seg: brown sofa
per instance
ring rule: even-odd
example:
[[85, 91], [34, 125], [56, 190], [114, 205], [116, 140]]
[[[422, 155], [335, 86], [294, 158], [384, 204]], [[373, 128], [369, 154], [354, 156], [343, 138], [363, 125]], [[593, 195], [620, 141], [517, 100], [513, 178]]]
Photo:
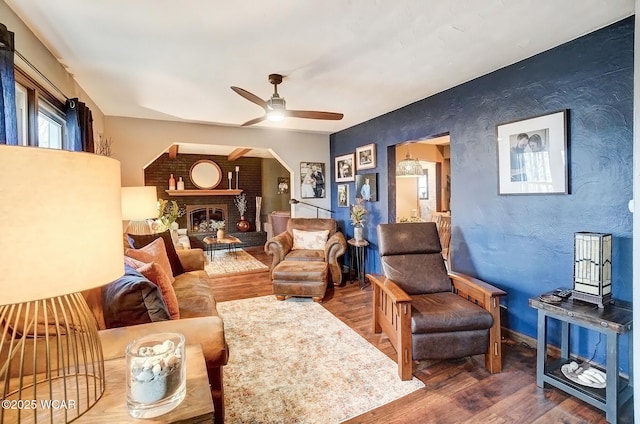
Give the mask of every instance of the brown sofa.
[[[127, 344], [135, 338], [155, 332], [179, 332], [184, 334], [187, 344], [200, 344], [204, 353], [215, 410], [215, 423], [224, 423], [223, 367], [228, 361], [228, 349], [225, 339], [223, 322], [218, 315], [215, 301], [204, 266], [204, 255], [201, 249], [177, 250], [181, 264], [186, 272], [176, 276], [173, 286], [179, 303], [180, 319], [159, 321], [106, 329], [103, 305], [103, 291], [105, 287], [97, 288], [83, 293], [86, 300], [97, 321], [105, 359], [123, 356]], [[118, 299], [108, 299], [105, 301], [118, 302]]]
[[[272, 238], [266, 242], [264, 249], [266, 253], [273, 256], [271, 267], [271, 274], [278, 264], [286, 259], [288, 261], [322, 261], [328, 264], [329, 268], [330, 280], [334, 285], [339, 285], [342, 281], [342, 273], [339, 259], [346, 251], [346, 241], [343, 233], [339, 231], [337, 223], [334, 219], [300, 218], [293, 218], [288, 220], [286, 231]], [[292, 250], [293, 244], [293, 229], [305, 231], [314, 231], [329, 230], [328, 240], [323, 250]]]

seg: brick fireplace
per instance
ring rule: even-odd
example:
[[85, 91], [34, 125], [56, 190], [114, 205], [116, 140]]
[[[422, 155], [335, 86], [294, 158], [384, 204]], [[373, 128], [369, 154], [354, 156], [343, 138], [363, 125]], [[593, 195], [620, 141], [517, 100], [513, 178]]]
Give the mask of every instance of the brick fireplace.
[[[157, 187], [158, 198], [177, 202], [179, 206], [188, 209], [186, 214], [176, 221], [180, 228], [187, 228], [194, 247], [198, 247], [198, 243], [193, 242], [216, 232], [194, 231], [194, 225], [196, 221], [199, 229], [200, 224], [207, 220], [225, 220], [226, 232], [241, 239], [246, 246], [257, 246], [266, 243], [266, 232], [255, 232], [255, 217], [256, 209], [255, 200], [257, 196], [262, 196], [262, 159], [255, 157], [244, 157], [230, 162], [226, 156], [193, 154], [178, 154], [176, 158], [169, 158], [168, 154], [164, 153], [144, 169], [145, 185], [153, 185]], [[250, 232], [242, 233], [237, 230], [236, 224], [240, 219], [240, 215], [234, 202], [235, 196], [231, 195], [212, 195], [208, 194], [185, 196], [170, 196], [167, 192], [169, 175], [173, 174], [176, 181], [182, 176], [186, 190], [198, 190], [189, 179], [189, 170], [194, 163], [202, 159], [213, 160], [221, 169], [223, 178], [217, 189], [228, 189], [228, 181], [226, 177], [229, 171], [233, 172], [233, 188], [235, 188], [235, 167], [240, 166], [239, 188], [246, 194], [247, 202], [247, 212], [245, 217], [251, 224]]]

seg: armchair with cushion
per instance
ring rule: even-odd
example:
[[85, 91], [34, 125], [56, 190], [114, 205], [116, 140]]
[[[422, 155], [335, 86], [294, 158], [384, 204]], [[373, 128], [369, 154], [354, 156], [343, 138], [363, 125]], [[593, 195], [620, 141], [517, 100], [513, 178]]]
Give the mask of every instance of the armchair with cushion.
[[[327, 263], [329, 267], [330, 281], [335, 285], [339, 285], [342, 281], [342, 272], [339, 259], [346, 251], [346, 241], [343, 233], [338, 230], [337, 222], [333, 219], [303, 218], [293, 218], [288, 221], [286, 231], [268, 240], [265, 245], [265, 252], [273, 257], [271, 271], [282, 261], [321, 261]], [[304, 243], [297, 243], [304, 238], [308, 238], [312, 236], [315, 246], [306, 249]], [[321, 237], [322, 241], [321, 246], [317, 242]]]
[[485, 366], [490, 373], [499, 373], [502, 367], [499, 299], [505, 292], [477, 279], [459, 273], [447, 272], [442, 255], [440, 241], [435, 223], [431, 222], [414, 223], [380, 224], [377, 229], [380, 254], [384, 275], [368, 275], [373, 287], [373, 329], [375, 333], [385, 332], [397, 352], [398, 371], [402, 380], [412, 379], [412, 360], [457, 358], [485, 354]]

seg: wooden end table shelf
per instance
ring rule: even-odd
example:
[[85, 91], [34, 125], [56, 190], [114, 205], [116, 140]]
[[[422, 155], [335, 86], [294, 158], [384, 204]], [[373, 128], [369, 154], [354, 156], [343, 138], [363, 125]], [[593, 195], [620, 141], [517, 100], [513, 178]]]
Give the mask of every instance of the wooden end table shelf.
[[187, 371], [186, 380], [187, 392], [184, 401], [173, 410], [163, 415], [149, 419], [137, 419], [130, 416], [127, 407], [125, 378], [126, 374], [126, 361], [125, 357], [118, 358], [105, 361], [105, 373], [106, 377], [105, 390], [100, 400], [88, 411], [73, 422], [82, 424], [123, 423], [142, 423], [149, 424], [182, 423], [214, 423], [214, 409], [204, 357], [200, 345], [187, 345], [186, 350], [186, 361]]
[[[633, 360], [632, 345], [632, 308], [628, 302], [617, 301], [602, 308], [579, 300], [568, 299], [558, 303], [541, 302], [540, 298], [530, 298], [529, 306], [536, 309], [538, 314], [537, 333], [537, 386], [544, 387], [545, 383], [558, 388], [571, 395], [576, 397], [605, 412], [607, 422], [616, 424], [618, 416], [618, 408], [633, 396], [633, 388], [630, 384], [633, 380], [631, 364]], [[577, 384], [565, 377], [561, 370], [561, 366], [572, 361], [570, 353], [570, 325], [578, 326], [602, 333], [606, 338], [606, 387], [601, 389], [593, 388]], [[561, 325], [561, 357], [547, 364], [547, 318], [558, 320]], [[622, 378], [618, 373], [619, 363], [619, 337], [623, 334], [629, 334], [629, 354], [630, 374], [629, 379]]]

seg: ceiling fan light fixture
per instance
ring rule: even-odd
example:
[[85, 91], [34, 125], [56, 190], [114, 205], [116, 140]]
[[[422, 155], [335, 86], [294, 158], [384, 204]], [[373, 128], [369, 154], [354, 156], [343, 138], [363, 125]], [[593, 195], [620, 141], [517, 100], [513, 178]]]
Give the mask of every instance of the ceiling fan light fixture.
[[396, 177], [404, 177], [408, 178], [413, 177], [417, 177], [424, 174], [422, 166], [417, 158], [415, 159], [411, 158], [410, 153], [407, 153], [406, 157], [396, 165]]
[[282, 121], [285, 117], [283, 111], [281, 110], [270, 110], [267, 114], [267, 119], [272, 122], [278, 122]]

